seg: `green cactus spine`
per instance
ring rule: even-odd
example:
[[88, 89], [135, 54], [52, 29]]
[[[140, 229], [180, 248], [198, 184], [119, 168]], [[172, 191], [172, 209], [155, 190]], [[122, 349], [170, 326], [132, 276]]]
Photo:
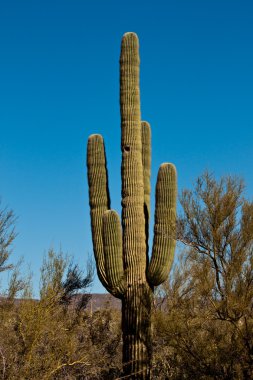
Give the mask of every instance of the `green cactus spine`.
[[129, 379], [150, 379], [151, 373], [152, 342], [151, 329], [151, 316], [154, 287], [165, 281], [168, 276], [173, 259], [175, 246], [176, 202], [177, 189], [176, 180], [176, 170], [173, 164], [162, 164], [159, 170], [156, 188], [156, 203], [153, 248], [150, 263], [148, 256], [148, 237], [150, 206], [150, 184], [151, 136], [150, 127], [147, 122], [141, 122], [140, 109], [139, 70], [139, 46], [138, 37], [133, 33], [126, 33], [123, 37], [121, 46], [120, 67], [121, 144], [122, 156], [121, 172], [122, 176], [122, 222], [116, 212], [110, 209], [110, 202], [104, 143], [101, 135], [91, 135], [88, 142], [87, 159], [92, 234], [94, 251], [99, 279], [109, 292], [122, 300], [123, 361], [124, 374]]

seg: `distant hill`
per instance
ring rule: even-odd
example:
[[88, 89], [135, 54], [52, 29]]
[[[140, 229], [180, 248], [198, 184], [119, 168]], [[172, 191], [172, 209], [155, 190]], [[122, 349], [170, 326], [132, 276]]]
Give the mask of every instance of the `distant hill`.
[[[109, 308], [117, 310], [121, 310], [121, 300], [112, 296], [111, 294], [107, 293], [103, 294], [93, 293], [91, 296], [90, 300], [89, 300], [87, 305], [86, 310], [92, 310], [93, 312], [100, 309]], [[154, 302], [153, 304], [156, 310], [160, 309], [161, 310], [165, 310], [166, 306], [166, 300], [160, 297], [156, 297], [154, 298]]]
[[[87, 305], [86, 310], [90, 310], [93, 312], [101, 309], [108, 308], [119, 310], [121, 309], [121, 301], [108, 293], [102, 294], [96, 293], [92, 293], [94, 294], [88, 294], [86, 295], [91, 296], [89, 300]], [[18, 304], [23, 300], [18, 298], [14, 301], [16, 305], [20, 305]], [[5, 301], [6, 301], [6, 297], [0, 296], [0, 302]], [[39, 301], [36, 299], [34, 299], [34, 301]], [[79, 297], [79, 295], [78, 295], [74, 297]]]
[[92, 312], [96, 311], [101, 309], [108, 308], [119, 310], [121, 309], [121, 301], [117, 298], [113, 297], [111, 294], [107, 293], [103, 294], [93, 293], [91, 296], [90, 300], [89, 300], [87, 305], [86, 310], [92, 310]]
[[[88, 311], [95, 312], [95, 311], [103, 309], [108, 308], [116, 310], [121, 310], [121, 300], [115, 297], [108, 293], [102, 293], [104, 294], [96, 293], [91, 293], [93, 294], [88, 294], [86, 295], [91, 297], [90, 298], [85, 309]], [[159, 309], [164, 310], [166, 303], [162, 298], [155, 298], [154, 305], [156, 309]], [[18, 299], [18, 298], [14, 301], [17, 306], [22, 300], [23, 299]], [[2, 296], [0, 296], [0, 302], [6, 300], [6, 298]], [[78, 295], [74, 296], [73, 301], [75, 304], [75, 297], [79, 297], [81, 295]], [[34, 299], [34, 301], [39, 301], [36, 299]]]

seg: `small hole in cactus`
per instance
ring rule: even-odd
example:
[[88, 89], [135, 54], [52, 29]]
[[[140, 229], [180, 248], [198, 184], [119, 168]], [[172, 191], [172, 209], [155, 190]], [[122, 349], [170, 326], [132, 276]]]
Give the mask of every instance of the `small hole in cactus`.
[[125, 153], [126, 152], [130, 152], [130, 146], [129, 145], [125, 145], [124, 148]]

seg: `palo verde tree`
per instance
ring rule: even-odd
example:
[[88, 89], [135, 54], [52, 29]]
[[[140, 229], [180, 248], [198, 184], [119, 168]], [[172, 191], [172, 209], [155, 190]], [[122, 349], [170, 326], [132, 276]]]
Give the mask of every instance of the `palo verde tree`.
[[15, 217], [13, 211], [6, 208], [0, 208], [0, 273], [6, 270], [12, 269], [12, 265], [7, 263], [8, 260], [11, 253], [11, 247], [14, 240], [16, 236], [15, 229]]
[[173, 259], [175, 244], [176, 200], [177, 189], [176, 180], [176, 170], [173, 164], [167, 163], [162, 164], [159, 170], [156, 188], [156, 203], [153, 248], [150, 263], [148, 255], [148, 239], [150, 204], [150, 163], [151, 159], [150, 132], [150, 124], [141, 121], [140, 106], [139, 73], [139, 48], [138, 37], [133, 33], [126, 33], [123, 37], [121, 46], [120, 67], [121, 144], [122, 158], [121, 172], [122, 178], [122, 221], [115, 211], [110, 209], [110, 202], [104, 144], [102, 135], [91, 135], [88, 142], [87, 157], [90, 208], [93, 242], [95, 256], [98, 275], [105, 288], [112, 294], [122, 300], [123, 360], [124, 375], [130, 379], [149, 379], [151, 374], [152, 339], [151, 334], [151, 313], [154, 287], [162, 283], [167, 279]]
[[[78, 379], [85, 378], [89, 379], [100, 378], [99, 375], [107, 364], [107, 358], [102, 357], [104, 352], [91, 339], [91, 327], [99, 329], [95, 319], [91, 319], [85, 309], [89, 296], [86, 292], [92, 280], [92, 272], [89, 266], [86, 275], [68, 256], [50, 249], [42, 262], [40, 280], [40, 300], [32, 299], [32, 283], [22, 272], [23, 289], [19, 290], [20, 299], [16, 300], [17, 276], [16, 281], [12, 281], [7, 293], [9, 297], [0, 297], [0, 378], [13, 380], [18, 378], [31, 380], [40, 379], [46, 380]], [[100, 328], [100, 340], [107, 338], [107, 344], [112, 346], [111, 337], [115, 339], [115, 334], [109, 330], [111, 335], [103, 329], [103, 324]]]
[[[174, 337], [178, 336], [177, 351], [183, 353], [182, 363], [187, 363], [188, 370], [188, 377], [181, 374], [181, 378], [193, 378], [189, 371], [199, 379], [249, 379], [253, 377], [253, 202], [244, 198], [244, 185], [240, 178], [229, 176], [216, 180], [212, 174], [207, 172], [198, 178], [193, 190], [184, 190], [180, 197], [183, 213], [178, 219], [178, 239], [186, 246], [187, 270], [181, 270], [177, 280], [180, 284], [180, 276], [184, 275], [182, 286], [176, 287], [174, 282], [173, 291], [175, 295], [178, 287], [176, 318], [174, 314]], [[170, 306], [170, 312], [174, 309]], [[187, 360], [185, 353], [189, 356]]]
[[153, 342], [154, 357], [153, 370], [154, 378], [160, 379], [183, 380], [247, 380], [253, 378], [253, 202], [245, 198], [244, 186], [241, 178], [226, 176], [216, 179], [212, 174], [205, 172], [195, 182], [193, 188], [183, 190], [180, 197], [182, 207], [181, 215], [177, 217], [177, 237], [183, 244], [179, 246], [182, 251], [174, 265], [170, 279], [159, 288], [159, 296], [154, 319], [155, 338]]

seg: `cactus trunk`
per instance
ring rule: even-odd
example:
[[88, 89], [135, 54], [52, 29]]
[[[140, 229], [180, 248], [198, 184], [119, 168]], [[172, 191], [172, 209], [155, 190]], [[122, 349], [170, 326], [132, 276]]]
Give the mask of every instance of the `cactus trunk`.
[[150, 379], [151, 369], [152, 350], [151, 317], [150, 319], [152, 305], [153, 293], [148, 284], [144, 284], [133, 286], [127, 291], [122, 303], [122, 319], [123, 341], [123, 357], [124, 375], [131, 379]]
[[122, 300], [123, 363], [124, 376], [128, 379], [150, 379], [151, 375], [152, 346], [151, 321], [153, 294], [153, 288], [167, 279], [173, 259], [175, 244], [176, 196], [176, 171], [173, 164], [164, 164], [160, 166], [156, 188], [156, 206], [153, 249], [150, 265], [148, 257], [148, 245], [150, 202], [150, 164], [151, 158], [150, 127], [148, 123], [141, 121], [139, 79], [139, 42], [135, 33], [126, 33], [122, 40], [120, 62], [121, 140], [122, 162], [121, 168], [122, 182], [122, 218], [121, 222], [116, 212], [110, 209], [110, 202], [104, 144], [101, 135], [92, 135], [88, 142], [87, 158], [90, 204], [91, 219], [94, 251], [99, 279], [109, 292]]

